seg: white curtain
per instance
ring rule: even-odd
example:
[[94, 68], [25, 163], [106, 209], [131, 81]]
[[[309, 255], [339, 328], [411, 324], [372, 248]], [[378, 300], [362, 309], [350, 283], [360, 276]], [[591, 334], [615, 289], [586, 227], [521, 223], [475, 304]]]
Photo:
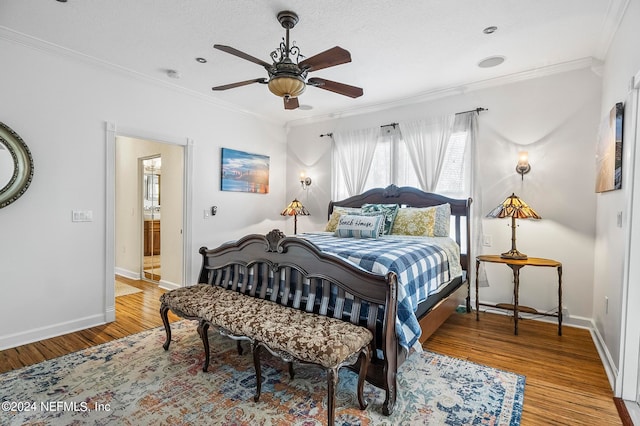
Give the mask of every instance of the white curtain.
[[334, 187], [332, 193], [336, 194], [338, 193], [336, 185], [344, 184], [348, 196], [360, 194], [363, 190], [368, 177], [375, 151], [377, 142], [380, 136], [380, 127], [373, 128], [336, 132], [333, 133], [333, 165], [339, 165], [332, 170], [333, 177], [332, 180]]
[[418, 121], [399, 123], [400, 130], [405, 143], [419, 182], [421, 189], [427, 192], [435, 192], [438, 181], [440, 176], [453, 126], [456, 115], [452, 114], [451, 115], [440, 117], [434, 117]]
[[[465, 159], [468, 163], [470, 182], [470, 197], [472, 198], [471, 211], [471, 244], [469, 262], [469, 273], [474, 281], [475, 279], [475, 257], [482, 253], [483, 218], [484, 212], [481, 189], [479, 183], [479, 162], [477, 145], [478, 143], [478, 113], [475, 111], [456, 115], [453, 130], [454, 132], [463, 131], [467, 133], [467, 141], [466, 146]], [[488, 286], [485, 270], [481, 266], [478, 279], [480, 286]]]

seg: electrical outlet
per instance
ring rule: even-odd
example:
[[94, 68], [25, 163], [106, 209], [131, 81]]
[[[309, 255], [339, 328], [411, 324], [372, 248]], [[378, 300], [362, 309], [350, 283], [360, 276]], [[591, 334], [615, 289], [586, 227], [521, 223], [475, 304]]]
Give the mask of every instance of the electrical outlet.
[[204, 219], [208, 219], [211, 215], [211, 211], [208, 209], [204, 209]]
[[482, 244], [486, 247], [491, 247], [492, 245], [492, 236], [490, 235], [483, 235]]

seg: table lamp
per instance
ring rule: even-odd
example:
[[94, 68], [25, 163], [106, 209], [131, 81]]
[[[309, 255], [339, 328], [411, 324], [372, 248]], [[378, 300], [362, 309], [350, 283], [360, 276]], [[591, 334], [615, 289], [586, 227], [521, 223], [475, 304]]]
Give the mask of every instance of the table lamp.
[[530, 218], [535, 219], [541, 219], [541, 217], [530, 207], [524, 201], [514, 194], [508, 197], [499, 205], [486, 215], [487, 217], [496, 218], [500, 218], [511, 217], [512, 239], [511, 237], [512, 245], [511, 250], [501, 254], [501, 258], [514, 259], [528, 259], [527, 255], [520, 252], [516, 249], [516, 219], [526, 219]]
[[281, 215], [286, 216], [294, 216], [294, 234], [297, 234], [297, 215], [305, 216], [310, 215], [307, 209], [303, 206], [301, 202], [295, 199], [281, 212]]

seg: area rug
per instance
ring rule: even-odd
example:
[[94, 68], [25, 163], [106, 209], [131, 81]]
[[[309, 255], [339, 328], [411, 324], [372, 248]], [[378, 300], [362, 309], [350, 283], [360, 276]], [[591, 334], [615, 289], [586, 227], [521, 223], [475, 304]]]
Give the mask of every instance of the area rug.
[[[0, 415], [1, 425], [49, 424], [194, 425], [322, 425], [326, 423], [326, 379], [322, 369], [296, 364], [294, 380], [289, 379], [286, 365], [264, 354], [262, 395], [259, 402], [254, 403], [255, 377], [250, 350], [239, 356], [234, 342], [211, 331], [211, 364], [208, 372], [202, 372], [203, 348], [196, 331], [196, 322], [180, 321], [172, 324], [173, 340], [168, 351], [162, 349], [165, 338], [164, 329], [158, 328], [0, 375], [0, 391], [3, 411]], [[336, 425], [518, 425], [521, 417], [525, 380], [522, 376], [430, 352], [413, 353], [401, 367], [397, 377], [399, 390], [395, 410], [391, 417], [381, 414], [384, 392], [368, 383], [364, 390], [370, 406], [364, 411], [359, 410], [355, 393], [357, 375], [346, 369], [341, 370], [337, 395]]]
[[142, 290], [138, 288], [121, 282], [116, 280], [115, 283], [115, 297], [116, 297], [133, 294], [140, 292], [142, 292]]

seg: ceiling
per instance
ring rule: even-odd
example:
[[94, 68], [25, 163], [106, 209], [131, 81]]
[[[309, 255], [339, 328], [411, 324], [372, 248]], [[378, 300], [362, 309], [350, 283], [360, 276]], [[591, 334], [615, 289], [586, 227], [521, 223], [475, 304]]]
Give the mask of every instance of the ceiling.
[[[588, 61], [591, 57], [602, 61], [629, 0], [350, 0], [134, 0], [0, 0], [0, 36], [80, 56], [123, 71], [145, 76], [163, 84], [176, 86], [223, 106], [252, 113], [281, 124], [317, 120], [413, 102], [434, 93], [507, 76]], [[299, 99], [301, 109], [284, 111], [282, 100], [270, 93], [266, 85], [254, 84], [220, 92], [213, 92], [210, 87], [267, 76], [264, 67], [212, 48], [213, 44], [227, 45], [271, 63], [269, 54], [278, 46], [285, 32], [275, 17], [281, 10], [293, 10], [300, 19], [290, 35], [307, 58], [336, 45], [351, 52], [352, 62], [310, 73], [308, 77], [319, 77], [364, 88], [364, 96], [354, 99], [309, 86]], [[504, 64], [491, 68], [477, 67], [480, 60], [496, 55], [505, 56]], [[482, 32], [489, 25], [498, 27], [491, 35]], [[179, 78], [171, 78], [167, 70], [176, 70]], [[206, 63], [196, 62], [197, 57], [206, 58]]]

